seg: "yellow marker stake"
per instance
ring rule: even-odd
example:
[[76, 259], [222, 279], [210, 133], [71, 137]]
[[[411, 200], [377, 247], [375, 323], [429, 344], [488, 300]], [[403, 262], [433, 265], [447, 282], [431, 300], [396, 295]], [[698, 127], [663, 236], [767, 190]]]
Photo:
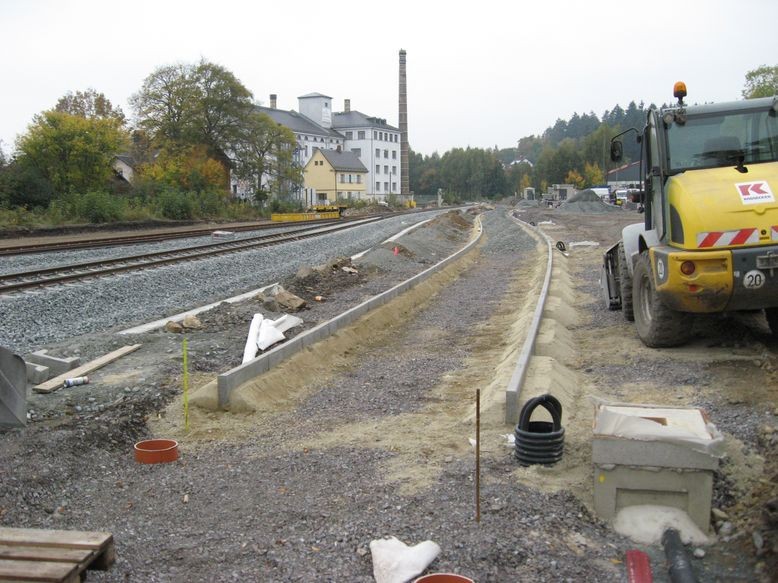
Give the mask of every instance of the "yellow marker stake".
[[182, 346], [183, 356], [183, 403], [184, 413], [185, 429], [188, 433], [189, 429], [188, 399], [188, 387], [189, 383], [188, 374], [188, 350], [187, 339], [184, 337]]

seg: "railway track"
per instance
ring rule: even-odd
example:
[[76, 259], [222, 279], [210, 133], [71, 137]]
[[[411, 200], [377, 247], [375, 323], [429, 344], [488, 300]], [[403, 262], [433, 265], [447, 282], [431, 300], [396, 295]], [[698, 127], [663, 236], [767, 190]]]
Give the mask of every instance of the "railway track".
[[[0, 256], [8, 256], [84, 249], [158, 242], [174, 239], [194, 237], [210, 235], [215, 230], [212, 226], [186, 230], [166, 231], [136, 235], [126, 235], [114, 237], [98, 237], [76, 241], [61, 241], [0, 246]], [[232, 232], [240, 232], [271, 229], [276, 229], [285, 225], [284, 223], [273, 223], [266, 222], [246, 225], [232, 226], [228, 229]], [[323, 220], [308, 221], [304, 224], [315, 224], [319, 226], [343, 221], [349, 219], [321, 219]]]
[[328, 224], [320, 224], [288, 232], [264, 235], [237, 240], [222, 241], [178, 249], [101, 260], [0, 275], [0, 295], [26, 290], [132, 271], [146, 269], [264, 247], [320, 236], [383, 220], [383, 216], [345, 222], [338, 222], [334, 225]]

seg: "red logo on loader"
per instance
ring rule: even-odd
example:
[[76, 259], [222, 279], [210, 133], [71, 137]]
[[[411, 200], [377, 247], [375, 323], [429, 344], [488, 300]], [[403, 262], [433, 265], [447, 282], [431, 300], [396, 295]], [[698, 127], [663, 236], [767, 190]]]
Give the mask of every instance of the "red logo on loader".
[[765, 190], [766, 184], [765, 182], [756, 182], [758, 183], [753, 183], [737, 184], [738, 188], [742, 196], [745, 197], [753, 194], [760, 195], [766, 195], [770, 194], [769, 190]]
[[775, 202], [773, 194], [769, 184], [765, 181], [757, 181], [759, 182], [741, 183], [735, 184], [743, 204], [757, 204]]

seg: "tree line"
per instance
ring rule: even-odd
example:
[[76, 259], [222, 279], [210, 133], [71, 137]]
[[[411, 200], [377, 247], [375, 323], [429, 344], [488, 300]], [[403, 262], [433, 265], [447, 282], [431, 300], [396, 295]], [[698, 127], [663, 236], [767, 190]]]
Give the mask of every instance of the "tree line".
[[[151, 73], [130, 100], [134, 118], [130, 124], [123, 111], [95, 89], [66, 93], [53, 107], [35, 116], [27, 131], [17, 139], [13, 154], [7, 158], [0, 148], [0, 225], [31, 221], [54, 223], [84, 220], [97, 222], [160, 217], [174, 219], [257, 214], [256, 208], [230, 199], [230, 175], [236, 177], [257, 203], [270, 199], [277, 209], [302, 182], [301, 168], [293, 162], [296, 142], [292, 131], [275, 123], [255, 107], [252, 94], [228, 69], [203, 59], [198, 63], [161, 66]], [[615, 134], [629, 127], [643, 127], [647, 106], [633, 101], [625, 109], [618, 105], [598, 116], [591, 112], [558, 120], [540, 135], [524, 136], [512, 148], [454, 148], [441, 155], [410, 152], [410, 185], [415, 194], [433, 196], [442, 191], [447, 200], [511, 196], [531, 186], [544, 192], [551, 183], [569, 183], [581, 188], [603, 183], [609, 166], [609, 142]], [[763, 66], [748, 72], [742, 94], [746, 98], [774, 95], [778, 90], [778, 66]], [[132, 164], [134, 176], [130, 183], [117, 173], [113, 165], [123, 153]], [[637, 143], [625, 141], [625, 162], [640, 157]]]
[[[202, 59], [199, 63], [162, 66], [151, 73], [130, 100], [135, 122], [130, 124], [121, 109], [95, 89], [66, 93], [52, 108], [36, 115], [25, 133], [18, 138], [10, 159], [0, 151], [0, 211], [46, 213], [51, 220], [83, 219], [95, 221], [158, 217], [176, 219], [253, 211], [230, 200], [230, 173], [242, 182], [256, 203], [275, 195], [281, 198], [302, 182], [302, 170], [292, 162], [296, 143], [294, 132], [273, 122], [256, 108], [250, 91], [226, 68]], [[113, 167], [118, 156], [132, 163], [133, 181], [124, 180]]]
[[[607, 172], [614, 168], [609, 159], [609, 146], [611, 138], [627, 128], [643, 128], [648, 109], [656, 105], [632, 101], [625, 109], [618, 104], [598, 117], [594, 112], [581, 114], [575, 113], [567, 120], [559, 119], [541, 134], [522, 137], [514, 148], [454, 148], [441, 155], [436, 152], [426, 156], [412, 150], [409, 157], [411, 190], [420, 195], [435, 196], [441, 189], [448, 200], [463, 199], [479, 195], [491, 198], [515, 195], [530, 186], [545, 192], [550, 184], [574, 184], [578, 189], [605, 183]], [[765, 65], [746, 73], [742, 95], [745, 99], [778, 95], [778, 66]], [[624, 140], [624, 163], [640, 159], [640, 145], [634, 140]]]

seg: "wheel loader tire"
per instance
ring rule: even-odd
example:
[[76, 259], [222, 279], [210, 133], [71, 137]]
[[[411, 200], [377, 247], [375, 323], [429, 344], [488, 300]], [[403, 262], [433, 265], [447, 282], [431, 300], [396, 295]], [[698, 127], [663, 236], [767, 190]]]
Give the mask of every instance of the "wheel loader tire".
[[648, 252], [644, 251], [640, 256], [635, 264], [633, 281], [634, 303], [634, 315], [637, 332], [641, 340], [646, 346], [655, 348], [679, 346], [687, 342], [691, 334], [692, 315], [670, 309], [663, 304], [656, 293]]
[[621, 307], [624, 318], [630, 322], [634, 321], [633, 300], [633, 290], [632, 279], [629, 273], [626, 255], [623, 240], [618, 247], [618, 267], [619, 285], [621, 300]]
[[766, 308], [765, 311], [766, 318], [773, 336], [774, 337], [778, 338], [778, 308]]

